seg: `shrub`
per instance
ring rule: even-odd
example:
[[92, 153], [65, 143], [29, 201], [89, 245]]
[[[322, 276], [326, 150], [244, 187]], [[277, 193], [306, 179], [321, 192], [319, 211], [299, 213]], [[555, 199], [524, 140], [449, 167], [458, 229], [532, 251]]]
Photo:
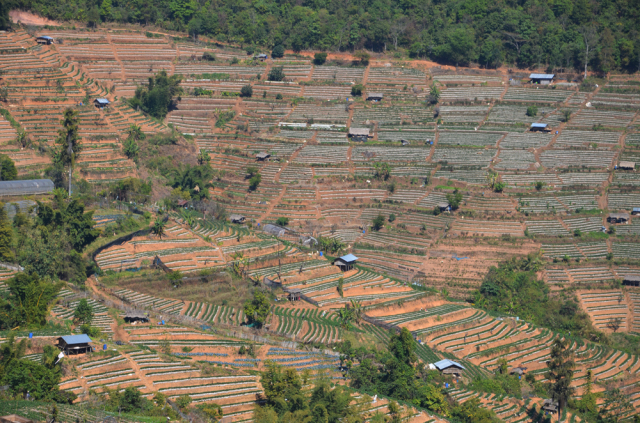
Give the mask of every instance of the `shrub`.
[[276, 224], [280, 226], [287, 226], [289, 223], [289, 218], [285, 217], [280, 217], [276, 220]]
[[281, 45], [277, 45], [273, 48], [272, 53], [272, 57], [275, 58], [280, 58], [284, 56], [285, 50], [283, 46]]
[[533, 105], [529, 106], [528, 107], [526, 113], [527, 116], [533, 117], [537, 115], [538, 114], [538, 110], [537, 106]]
[[359, 84], [355, 84], [357, 85], [352, 86], [351, 91], [351, 95], [354, 96], [361, 96], [364, 88], [363, 85]]
[[249, 179], [249, 190], [254, 191], [256, 190], [261, 182], [261, 175], [258, 173]]
[[244, 97], [252, 97], [253, 91], [252, 86], [248, 84], [241, 87], [241, 96]]
[[327, 53], [323, 52], [317, 52], [319, 53], [315, 53], [313, 62], [314, 62], [315, 65], [323, 65], [326, 61], [327, 57]]
[[272, 68], [269, 73], [267, 79], [270, 81], [282, 81], [286, 78], [285, 77], [284, 71], [282, 66], [279, 66]]
[[358, 51], [353, 55], [356, 60], [354, 60], [354, 64], [364, 66], [368, 66], [370, 60], [370, 56], [367, 52], [363, 51]]
[[278, 93], [275, 98], [277, 99], [275, 100], [282, 100], [283, 98], [282, 94]]
[[390, 214], [389, 219], [388, 217], [389, 222], [393, 222], [397, 219], [396, 218], [395, 214], [391, 213], [393, 214]]
[[202, 56], [202, 60], [209, 61], [216, 61], [216, 58], [214, 54], [210, 52], [206, 51], [205, 51]]
[[385, 220], [383, 215], [379, 214], [376, 218], [373, 219], [372, 226], [375, 231], [378, 231], [384, 227], [384, 222]]
[[253, 46], [248, 46], [245, 50], [248, 56], [249, 55], [253, 55], [255, 51], [255, 47]]

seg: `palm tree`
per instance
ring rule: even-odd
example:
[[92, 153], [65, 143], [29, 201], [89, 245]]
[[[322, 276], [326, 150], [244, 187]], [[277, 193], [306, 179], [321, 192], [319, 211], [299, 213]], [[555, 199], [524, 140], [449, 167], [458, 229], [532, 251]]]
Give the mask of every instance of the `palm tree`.
[[141, 127], [135, 124], [132, 124], [126, 131], [128, 135], [128, 139], [129, 138], [136, 140], [141, 140], [145, 139], [146, 136], [142, 130]]
[[353, 314], [351, 309], [345, 308], [341, 308], [343, 309], [338, 310], [338, 315], [340, 323], [340, 326], [345, 329], [348, 327], [353, 319]]
[[165, 235], [165, 231], [164, 229], [166, 224], [163, 220], [157, 219], [154, 223], [151, 229], [152, 233], [157, 236], [161, 239]]
[[351, 312], [356, 323], [359, 324], [361, 319], [362, 319], [364, 312], [361, 303], [353, 300], [349, 300], [351, 301]]

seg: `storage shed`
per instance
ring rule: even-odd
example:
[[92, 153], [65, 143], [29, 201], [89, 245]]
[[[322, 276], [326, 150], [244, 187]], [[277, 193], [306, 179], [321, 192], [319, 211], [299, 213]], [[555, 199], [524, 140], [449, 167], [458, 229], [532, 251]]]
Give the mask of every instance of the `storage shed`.
[[630, 217], [628, 213], [610, 213], [608, 217], [607, 216], [607, 221], [611, 223], [626, 223], [629, 221]]
[[102, 109], [109, 106], [110, 102], [108, 99], [104, 98], [98, 98], [94, 100], [94, 105], [99, 108]]
[[623, 278], [623, 285], [632, 286], [640, 286], [640, 276], [636, 275], [624, 275]]
[[355, 255], [351, 254], [347, 254], [335, 260], [333, 264], [337, 266], [343, 271], [348, 271], [353, 269], [353, 267], [358, 259]]
[[0, 196], [14, 196], [29, 195], [48, 194], [52, 192], [54, 188], [53, 182], [49, 179], [37, 179], [33, 180], [0, 181]]
[[632, 209], [632, 213], [630, 214], [635, 215], [640, 215], [640, 207], [636, 207]]
[[58, 348], [62, 350], [66, 355], [76, 355], [91, 352], [92, 348], [89, 344], [93, 341], [85, 334], [80, 335], [73, 335], [60, 337], [56, 340], [58, 340]]
[[232, 224], [233, 223], [241, 224], [245, 223], [246, 218], [244, 216], [237, 214], [232, 214], [228, 217]]
[[531, 124], [530, 129], [531, 132], [548, 132], [551, 130], [549, 129], [548, 128], [548, 124], [544, 123], [535, 123], [535, 122]]
[[550, 399], [545, 399], [543, 403], [542, 409], [550, 413], [554, 413], [558, 411], [558, 402], [556, 402]]
[[261, 152], [256, 155], [256, 159], [259, 161], [263, 161], [267, 160], [272, 156], [268, 153], [264, 152]]
[[555, 76], [555, 74], [545, 74], [532, 73], [530, 76], [531, 83], [545, 85], [551, 84], [552, 83]]
[[259, 54], [255, 56], [254, 55], [254, 59], [258, 59], [262, 61], [264, 61], [268, 59], [268, 55], [263, 53], [264, 54]]
[[360, 141], [364, 142], [367, 141], [370, 136], [370, 132], [369, 128], [349, 128], [348, 137], [352, 139], [354, 141]]
[[44, 35], [36, 38], [36, 42], [39, 44], [49, 45], [54, 43], [55, 39], [49, 36]]
[[452, 374], [457, 376], [461, 375], [463, 370], [467, 370], [462, 365], [454, 361], [448, 359], [444, 359], [433, 364], [441, 373], [446, 374]]
[[526, 372], [527, 368], [525, 367], [516, 367], [512, 369], [511, 368], [510, 374], [513, 375], [523, 376]]
[[289, 300], [292, 301], [298, 301], [300, 298], [301, 294], [301, 290], [299, 289], [291, 289], [288, 291], [289, 295]]
[[149, 322], [149, 318], [143, 312], [139, 311], [130, 311], [125, 314], [124, 320], [126, 323], [141, 322], [145, 323]]
[[635, 162], [629, 161], [620, 161], [618, 166], [620, 169], [629, 170], [634, 170], [635, 168]]
[[369, 101], [382, 101], [383, 97], [383, 93], [375, 92], [371, 92], [373, 93], [367, 93], [367, 97], [366, 100]]

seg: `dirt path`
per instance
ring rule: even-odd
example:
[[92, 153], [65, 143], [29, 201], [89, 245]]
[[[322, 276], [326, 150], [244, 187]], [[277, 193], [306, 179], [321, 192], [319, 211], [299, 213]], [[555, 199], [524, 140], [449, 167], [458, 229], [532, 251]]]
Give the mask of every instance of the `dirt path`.
[[286, 193], [287, 187], [284, 187], [280, 193], [277, 198], [273, 199], [264, 213], [257, 221], [261, 222], [269, 216], [273, 211], [276, 205], [280, 204], [280, 202]]
[[46, 26], [44, 25], [57, 26], [62, 26], [59, 22], [48, 19], [26, 11], [18, 10], [12, 10], [9, 12], [9, 16], [14, 24], [19, 22], [25, 25]]
[[119, 66], [120, 66], [122, 78], [120, 79], [123, 81], [127, 80], [126, 79], [125, 69], [123, 64], [117, 53], [117, 50], [111, 40], [111, 33], [107, 31], [106, 35], [107, 37], [107, 41], [113, 53], [115, 59]]

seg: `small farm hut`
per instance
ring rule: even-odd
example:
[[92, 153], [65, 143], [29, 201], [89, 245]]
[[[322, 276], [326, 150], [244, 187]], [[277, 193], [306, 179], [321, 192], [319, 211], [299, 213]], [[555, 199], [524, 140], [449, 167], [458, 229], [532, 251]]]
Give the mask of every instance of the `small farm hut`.
[[640, 207], [636, 207], [632, 209], [632, 213], [630, 214], [635, 215], [640, 215]]
[[89, 344], [93, 341], [85, 334], [81, 334], [79, 335], [75, 335], [63, 336], [58, 338], [58, 348], [62, 350], [66, 355], [76, 355], [91, 352], [92, 348]]
[[442, 211], [448, 210], [450, 205], [449, 204], [448, 202], [439, 202], [437, 205], [438, 208]]
[[94, 100], [94, 105], [99, 108], [102, 109], [109, 106], [110, 102], [108, 99], [104, 98], [98, 98]]
[[299, 289], [291, 289], [288, 291], [289, 295], [289, 300], [292, 301], [298, 301], [300, 298], [301, 294], [301, 290]]
[[460, 376], [463, 370], [467, 370], [462, 365], [454, 361], [448, 359], [444, 359], [433, 364], [441, 373], [446, 374], [451, 374], [456, 376]]
[[264, 61], [268, 59], [268, 55], [263, 53], [261, 54], [257, 54], [259, 55], [254, 56], [254, 59], [258, 59], [262, 61]]
[[610, 213], [608, 217], [607, 216], [607, 221], [611, 223], [628, 223], [630, 217], [628, 213]]
[[353, 267], [358, 259], [355, 255], [351, 254], [347, 254], [335, 260], [333, 264], [337, 266], [343, 271], [348, 271], [353, 269]]
[[369, 128], [350, 128], [348, 134], [349, 138], [350, 138], [354, 141], [359, 141], [366, 142], [370, 136], [370, 132]]
[[131, 311], [127, 312], [123, 320], [127, 323], [141, 322], [145, 323], [149, 322], [149, 319], [143, 312], [139, 311]]
[[548, 124], [544, 123], [537, 123], [535, 122], [531, 124], [530, 129], [531, 132], [548, 132], [551, 130], [549, 129], [548, 128]]
[[256, 159], [259, 161], [264, 161], [268, 160], [271, 156], [269, 153], [263, 152], [261, 152], [256, 155]]
[[245, 223], [246, 219], [244, 216], [237, 214], [231, 214], [229, 217], [230, 222], [233, 223], [241, 224]]
[[558, 402], [556, 402], [550, 399], [545, 399], [543, 403], [542, 409], [550, 413], [556, 413], [558, 410]]
[[532, 73], [530, 76], [531, 83], [545, 85], [551, 84], [552, 83], [555, 76], [555, 74], [547, 74]]
[[49, 45], [54, 43], [55, 39], [49, 36], [44, 35], [36, 38], [36, 42], [39, 44]]
[[629, 161], [620, 161], [619, 166], [617, 166], [621, 169], [628, 170], [634, 170], [635, 168], [635, 162]]
[[52, 181], [48, 179], [35, 179], [33, 180], [0, 181], [0, 196], [14, 196], [29, 195], [48, 194], [52, 192], [54, 188], [54, 185]]
[[623, 285], [632, 286], [640, 286], [640, 276], [636, 275], [626, 275], [624, 276], [623, 277]]
[[383, 99], [383, 93], [377, 92], [367, 93], [367, 101], [382, 101]]
[[525, 367], [516, 367], [512, 369], [511, 368], [510, 374], [513, 375], [523, 376], [526, 372], [527, 368]]

